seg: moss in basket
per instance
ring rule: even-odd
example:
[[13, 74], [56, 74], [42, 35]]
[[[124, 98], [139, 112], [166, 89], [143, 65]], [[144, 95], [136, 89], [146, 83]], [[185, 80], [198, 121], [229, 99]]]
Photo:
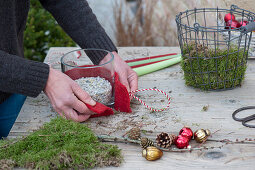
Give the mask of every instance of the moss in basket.
[[119, 166], [123, 158], [122, 158], [120, 149], [116, 146], [100, 143], [97, 138], [89, 128], [83, 124], [77, 123], [60, 118], [57, 118], [46, 124], [39, 130], [34, 132], [28, 136], [17, 141], [0, 141], [0, 167], [7, 166], [13, 166], [37, 169], [65, 169], [70, 168], [79, 169], [84, 168], [86, 169], [98, 166]]
[[181, 63], [182, 68], [184, 72], [184, 77], [186, 85], [196, 87], [205, 90], [219, 89], [230, 88], [240, 86], [243, 79], [244, 79], [244, 75], [246, 70], [246, 58], [249, 52], [244, 52], [244, 49], [240, 48], [238, 53], [238, 49], [236, 46], [230, 47], [228, 52], [228, 49], [210, 49], [201, 45], [201, 44], [190, 43], [188, 46], [184, 44], [183, 53], [183, 59]]

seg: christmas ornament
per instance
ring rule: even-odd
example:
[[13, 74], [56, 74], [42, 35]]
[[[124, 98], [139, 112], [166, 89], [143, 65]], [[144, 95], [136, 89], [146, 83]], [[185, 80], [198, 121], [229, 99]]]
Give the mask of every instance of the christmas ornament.
[[180, 135], [179, 135], [176, 140], [175, 143], [176, 147], [180, 149], [181, 149], [185, 148], [189, 146], [189, 139], [187, 137]]
[[166, 133], [162, 132], [161, 134], [157, 135], [156, 142], [157, 142], [157, 146], [164, 148], [168, 148], [175, 142], [176, 136], [171, 134], [172, 135], [170, 135]]
[[179, 133], [179, 135], [181, 135], [186, 137], [190, 140], [189, 141], [192, 139], [193, 135], [193, 132], [189, 127], [185, 127], [181, 129]]
[[194, 133], [194, 139], [199, 143], [205, 142], [207, 139], [211, 134], [211, 133], [208, 129], [204, 130], [205, 129], [200, 129], [195, 132]]
[[228, 22], [229, 20], [233, 20], [231, 21], [235, 20], [235, 15], [230, 13], [229, 13], [225, 15], [224, 20], [226, 22]]
[[151, 140], [145, 137], [142, 137], [140, 141], [142, 142], [140, 144], [143, 149], [145, 149], [150, 146], [154, 146], [154, 142]]
[[146, 158], [147, 160], [152, 161], [159, 159], [163, 156], [163, 152], [159, 149], [153, 146], [150, 146], [148, 147], [142, 151], [142, 156]]
[[229, 28], [233, 29], [241, 27], [241, 25], [238, 21], [234, 20], [230, 20], [226, 22], [226, 27], [224, 28], [229, 29]]
[[132, 139], [133, 140], [139, 140], [141, 136], [141, 129], [139, 127], [135, 127], [133, 128], [127, 132], [128, 136], [128, 138]]

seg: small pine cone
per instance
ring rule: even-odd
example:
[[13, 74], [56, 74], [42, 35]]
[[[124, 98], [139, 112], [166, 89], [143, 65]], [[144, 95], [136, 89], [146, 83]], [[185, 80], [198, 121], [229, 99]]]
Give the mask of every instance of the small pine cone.
[[140, 144], [143, 149], [145, 149], [150, 146], [154, 146], [154, 142], [151, 140], [145, 137], [142, 137], [141, 139], [141, 143]]
[[136, 127], [132, 128], [132, 129], [128, 131], [128, 138], [133, 139], [131, 140], [136, 140], [140, 139], [141, 135], [141, 129], [139, 127]]
[[168, 148], [175, 142], [176, 138], [176, 136], [174, 135], [170, 135], [166, 133], [162, 132], [161, 134], [157, 135], [156, 142], [157, 142], [157, 146], [164, 148]]

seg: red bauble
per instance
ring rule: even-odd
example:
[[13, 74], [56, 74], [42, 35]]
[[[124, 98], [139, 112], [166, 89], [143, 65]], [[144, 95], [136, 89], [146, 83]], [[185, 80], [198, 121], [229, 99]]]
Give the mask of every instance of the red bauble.
[[242, 26], [246, 26], [248, 23], [248, 21], [241, 21], [240, 24]]
[[235, 20], [235, 15], [230, 13], [229, 13], [225, 15], [224, 20], [226, 22], [228, 22], [229, 20], [233, 20], [231, 21]]
[[192, 139], [193, 135], [193, 131], [188, 127], [185, 127], [180, 130], [179, 135], [181, 135], [187, 137], [189, 141]]
[[235, 20], [231, 21], [233, 20], [229, 20], [228, 22], [227, 20], [226, 27], [224, 28], [229, 29], [229, 28], [233, 29], [241, 27], [241, 24], [237, 21]]
[[179, 135], [176, 140], [175, 143], [176, 147], [180, 149], [181, 149], [185, 148], [189, 146], [189, 139], [187, 137], [180, 135]]

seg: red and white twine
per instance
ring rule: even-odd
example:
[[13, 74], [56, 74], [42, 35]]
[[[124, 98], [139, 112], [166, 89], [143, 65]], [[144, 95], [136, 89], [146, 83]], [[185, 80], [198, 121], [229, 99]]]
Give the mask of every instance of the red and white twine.
[[[148, 108], [150, 110], [156, 112], [160, 112], [165, 110], [169, 108], [171, 101], [171, 100], [167, 93], [161, 90], [157, 89], [147, 88], [149, 89], [141, 89], [134, 91], [133, 91], [128, 94], [137, 100], [142, 104]], [[166, 107], [161, 109], [156, 109], [149, 106], [142, 100], [133, 94], [133, 93], [142, 92], [144, 91], [156, 91], [161, 93], [165, 95], [168, 101], [168, 102]]]

